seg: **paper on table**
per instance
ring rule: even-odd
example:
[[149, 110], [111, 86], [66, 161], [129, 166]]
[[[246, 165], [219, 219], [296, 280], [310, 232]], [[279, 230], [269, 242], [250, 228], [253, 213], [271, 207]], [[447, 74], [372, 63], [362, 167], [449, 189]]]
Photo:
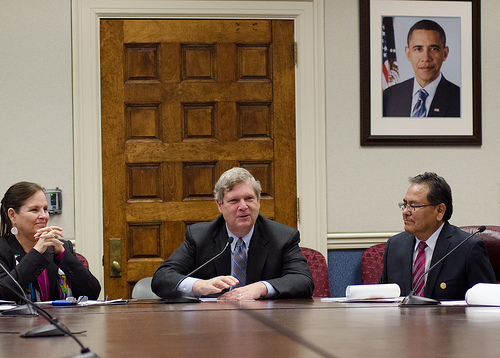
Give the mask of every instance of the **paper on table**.
[[366, 301], [375, 302], [379, 301], [388, 302], [395, 302], [400, 300], [400, 293], [401, 293], [399, 285], [392, 283], [394, 284], [377, 284], [355, 285], [349, 285], [346, 289], [346, 297], [342, 298], [320, 299], [323, 301], [343, 302]]
[[130, 302], [126, 299], [118, 298], [120, 299], [107, 300], [103, 301], [95, 300], [88, 300], [84, 302], [81, 302], [76, 305], [81, 306], [101, 305], [120, 304], [124, 304]]
[[346, 288], [346, 299], [368, 299], [391, 298], [395, 298], [399, 297], [401, 292], [399, 285], [393, 283], [391, 284], [378, 284], [356, 285], [351, 285]]
[[469, 289], [466, 293], [465, 299], [468, 305], [477, 305], [496, 306], [500, 306], [500, 284], [483, 283], [479, 283]]
[[0, 300], [0, 311], [3, 311], [8, 310], [14, 308], [18, 307], [17, 306], [15, 301], [4, 300]]
[[7, 304], [1, 303], [0, 306], [0, 312], [1, 312], [11, 309], [15, 308], [18, 306], [14, 303], [15, 304]]

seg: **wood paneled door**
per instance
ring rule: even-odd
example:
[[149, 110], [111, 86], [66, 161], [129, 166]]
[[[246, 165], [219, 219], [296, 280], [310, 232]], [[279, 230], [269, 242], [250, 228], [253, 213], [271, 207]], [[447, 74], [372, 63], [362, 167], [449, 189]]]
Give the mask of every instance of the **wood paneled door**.
[[142, 277], [151, 276], [157, 268], [182, 242], [186, 225], [215, 218], [219, 213], [213, 198], [213, 188], [219, 176], [226, 170], [234, 166], [246, 167], [262, 184], [261, 214], [293, 227], [297, 226], [296, 199], [295, 107], [294, 62], [294, 23], [290, 20], [105, 20], [100, 23], [101, 69], [101, 107], [105, 294], [110, 298], [129, 297], [134, 284]]

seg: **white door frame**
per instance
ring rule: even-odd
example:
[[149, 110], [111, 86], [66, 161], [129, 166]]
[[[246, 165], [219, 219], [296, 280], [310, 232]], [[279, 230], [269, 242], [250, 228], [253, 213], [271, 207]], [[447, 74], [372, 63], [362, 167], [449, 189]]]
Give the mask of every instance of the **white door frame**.
[[141, 0], [130, 1], [122, 0], [72, 0], [73, 98], [75, 212], [75, 240], [78, 251], [85, 255], [94, 274], [103, 284], [104, 278], [102, 262], [103, 248], [102, 173], [101, 146], [99, 31], [99, 19], [104, 18], [171, 18], [224, 19], [228, 18], [271, 19], [293, 19], [295, 23], [295, 39], [297, 44], [296, 95], [297, 194], [299, 198], [299, 229], [301, 233], [301, 246], [314, 248], [327, 255], [326, 155], [325, 131], [324, 26], [324, 0], [296, 1], [176, 1]]

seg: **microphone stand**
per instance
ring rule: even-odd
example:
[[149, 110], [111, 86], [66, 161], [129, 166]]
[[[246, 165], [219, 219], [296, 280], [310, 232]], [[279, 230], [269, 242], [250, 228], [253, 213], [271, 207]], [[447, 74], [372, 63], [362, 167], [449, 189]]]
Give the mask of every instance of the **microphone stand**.
[[81, 348], [80, 354], [73, 355], [66, 358], [100, 358], [99, 356], [91, 352], [89, 348], [85, 347], [76, 337], [64, 324], [60, 323], [46, 311], [24, 296], [24, 292], [19, 284], [5, 267], [0, 263], [1, 268], [19, 288], [23, 294], [22, 295], [17, 292], [8, 285], [3, 282], [3, 286], [10, 290], [14, 294], [28, 307], [37, 314], [37, 312], [45, 319], [49, 322], [49, 324], [21, 332], [21, 337], [27, 338], [34, 337], [62, 336], [67, 335], [71, 337]]
[[433, 299], [425, 297], [417, 296], [414, 295], [415, 291], [415, 287], [417, 287], [422, 280], [429, 272], [446, 258], [453, 252], [472, 237], [478, 233], [485, 231], [486, 227], [485, 226], [481, 226], [474, 232], [456, 246], [439, 260], [427, 270], [423, 274], [416, 283], [414, 288], [410, 292], [408, 296], [406, 296], [400, 304], [400, 306], [408, 306], [431, 305], [439, 305], [440, 301]]
[[215, 256], [210, 259], [203, 264], [192, 271], [179, 280], [174, 288], [166, 297], [162, 297], [162, 301], [166, 303], [197, 303], [202, 301], [199, 298], [187, 296], [182, 294], [181, 292], [177, 291], [177, 289], [180, 284], [185, 278], [189, 277], [223, 254], [226, 250], [229, 245], [233, 242], [233, 238], [229, 237], [222, 251]]
[[[25, 304], [2, 312], [2, 315], [11, 316], [38, 316], [37, 312], [31, 305]], [[26, 297], [24, 292], [21, 286], [5, 268], [0, 262], [0, 265], [3, 270], [11, 279], [17, 286], [22, 293], [24, 298]], [[18, 297], [20, 296], [9, 286], [4, 284], [5, 288], [6, 287]]]

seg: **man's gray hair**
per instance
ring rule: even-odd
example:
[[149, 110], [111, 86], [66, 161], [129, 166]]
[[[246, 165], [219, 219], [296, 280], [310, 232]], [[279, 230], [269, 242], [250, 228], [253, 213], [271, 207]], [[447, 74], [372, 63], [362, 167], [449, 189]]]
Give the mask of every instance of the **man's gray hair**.
[[259, 181], [255, 179], [249, 171], [243, 168], [239, 167], [233, 167], [222, 174], [215, 186], [214, 191], [214, 197], [222, 204], [223, 202], [224, 194], [228, 191], [232, 190], [235, 186], [239, 184], [250, 180], [252, 184], [253, 188], [258, 199], [260, 199], [262, 189]]

